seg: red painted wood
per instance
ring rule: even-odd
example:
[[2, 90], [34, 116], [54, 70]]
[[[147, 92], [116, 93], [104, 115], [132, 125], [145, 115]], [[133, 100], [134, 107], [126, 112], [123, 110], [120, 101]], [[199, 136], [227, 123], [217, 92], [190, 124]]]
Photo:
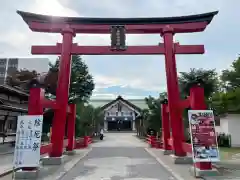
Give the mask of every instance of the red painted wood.
[[190, 101], [188, 97], [187, 99], [185, 99], [180, 101], [180, 105], [179, 106], [183, 109], [185, 109], [189, 107], [190, 105]]
[[76, 104], [70, 104], [71, 114], [68, 115], [68, 123], [67, 127], [68, 129], [67, 133], [68, 139], [68, 143], [67, 150], [69, 151], [73, 151], [75, 146], [75, 128], [76, 112]]
[[71, 52], [73, 36], [75, 35], [72, 30], [68, 27], [62, 32], [63, 36], [63, 42], [61, 54], [61, 59], [59, 67], [58, 82], [56, 92], [56, 101], [59, 106], [59, 109], [55, 110], [52, 128], [52, 138], [51, 138], [53, 145], [52, 151], [50, 155], [52, 157], [61, 157], [63, 152], [63, 143], [65, 131], [67, 113], [68, 101], [69, 89], [70, 85], [71, 65]]
[[168, 140], [170, 137], [170, 122], [167, 110], [167, 104], [163, 104], [161, 105], [162, 109], [161, 107], [162, 124], [162, 132], [163, 142], [163, 146], [164, 150], [171, 150], [171, 146], [169, 145]]
[[[164, 54], [164, 47], [162, 46], [128, 46], [126, 51], [112, 51], [110, 46], [81, 46], [73, 45], [71, 52], [71, 54], [78, 55], [80, 54], [85, 55], [137, 55], [160, 54]], [[204, 45], [179, 45], [175, 44], [175, 53], [178, 54], [203, 54], [204, 52]], [[32, 54], [45, 54], [56, 55], [61, 54], [61, 44], [59, 44], [55, 46], [32, 46]]]
[[43, 97], [44, 99], [44, 90], [40, 88], [31, 88], [30, 90], [30, 94], [28, 102], [28, 115], [43, 115], [43, 107], [44, 109], [42, 102]]
[[173, 147], [175, 155], [181, 157], [186, 156], [186, 153], [183, 148], [182, 144], [184, 136], [184, 130], [182, 118], [182, 113], [180, 110], [180, 99], [178, 83], [176, 64], [174, 49], [173, 38], [173, 29], [169, 27], [170, 28], [166, 28], [164, 34], [163, 34], [165, 50], [165, 62], [166, 70], [167, 84], [168, 102], [169, 114], [170, 118], [170, 122], [172, 129], [173, 143]]
[[[144, 25], [125, 25], [126, 31], [126, 33], [131, 34], [158, 34], [162, 33], [164, 28], [167, 24], [158, 24], [146, 25], [142, 24]], [[69, 24], [71, 29], [73, 29], [75, 33], [100, 34], [109, 34], [110, 32], [110, 25], [99, 25], [73, 24]], [[194, 23], [174, 24], [170, 24], [170, 25], [174, 30], [175, 33], [186, 33], [199, 32], [204, 31], [208, 24], [207, 22], [196, 22]], [[29, 26], [32, 31], [41, 32], [46, 32], [61, 33], [62, 31], [66, 26], [66, 24], [50, 23], [46, 23], [33, 22], [29, 23]]]
[[43, 107], [45, 108], [58, 109], [59, 108], [56, 102], [57, 101], [51, 100], [49, 100], [44, 98], [42, 101]]
[[187, 143], [183, 143], [183, 147], [185, 151], [186, 152], [190, 154], [192, 154], [192, 144]]
[[68, 143], [68, 139], [64, 139], [63, 142], [63, 146], [64, 148], [67, 147]]
[[40, 149], [40, 153], [41, 155], [46, 154], [50, 154], [52, 150], [52, 144], [50, 143], [51, 144], [42, 145]]
[[77, 138], [79, 139], [75, 139], [75, 147], [74, 148], [76, 149], [85, 148], [84, 142], [84, 138]]

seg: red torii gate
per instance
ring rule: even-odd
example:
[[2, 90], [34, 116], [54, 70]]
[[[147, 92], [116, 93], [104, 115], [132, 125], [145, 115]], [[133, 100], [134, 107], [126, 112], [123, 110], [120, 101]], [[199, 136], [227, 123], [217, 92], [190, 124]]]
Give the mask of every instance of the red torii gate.
[[[158, 54], [164, 54], [165, 56], [166, 75], [167, 79], [168, 103], [170, 117], [172, 129], [173, 143], [173, 147], [175, 155], [181, 157], [186, 156], [186, 152], [184, 150], [182, 145], [183, 137], [183, 126], [178, 85], [175, 54], [204, 54], [204, 45], [179, 45], [178, 43], [174, 43], [173, 39], [174, 33], [187, 33], [200, 32], [204, 31], [207, 26], [218, 12], [214, 12], [189, 16], [157, 18], [94, 18], [58, 17], [42, 15], [19, 11], [17, 11], [32, 31], [52, 33], [61, 33], [63, 37], [62, 43], [52, 46], [32, 46], [32, 54], [61, 54], [61, 60], [59, 70], [58, 84], [56, 92], [56, 103], [58, 107], [55, 111], [52, 132], [52, 136], [53, 150], [51, 156], [54, 157], [58, 157], [62, 156], [63, 147], [63, 139], [65, 126], [68, 97], [69, 82], [71, 70], [71, 55], [75, 54], [94, 55], [119, 55]], [[164, 44], [159, 44], [159, 46], [128, 46], [126, 50], [122, 51], [112, 51], [110, 46], [79, 46], [73, 43], [73, 37], [78, 33], [85, 33], [108, 34], [112, 25], [124, 25], [127, 34], [158, 34], [162, 36], [164, 40]]]

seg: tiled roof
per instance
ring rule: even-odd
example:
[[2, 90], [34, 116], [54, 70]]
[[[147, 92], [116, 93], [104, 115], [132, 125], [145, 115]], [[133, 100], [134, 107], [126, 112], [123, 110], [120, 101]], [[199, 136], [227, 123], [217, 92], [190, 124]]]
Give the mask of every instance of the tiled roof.
[[11, 86], [4, 84], [2, 85], [0, 85], [0, 89], [6, 90], [13, 93], [20, 94], [20, 95], [28, 97], [29, 95], [29, 94], [18, 88], [15, 88]]
[[[89, 104], [90, 104], [95, 107], [101, 107], [105, 105], [114, 100], [115, 99], [108, 99], [110, 100], [105, 99], [101, 100], [102, 99], [94, 99], [90, 100]], [[128, 101], [138, 107], [142, 109], [144, 109], [148, 108], [148, 107], [144, 99], [125, 99]]]

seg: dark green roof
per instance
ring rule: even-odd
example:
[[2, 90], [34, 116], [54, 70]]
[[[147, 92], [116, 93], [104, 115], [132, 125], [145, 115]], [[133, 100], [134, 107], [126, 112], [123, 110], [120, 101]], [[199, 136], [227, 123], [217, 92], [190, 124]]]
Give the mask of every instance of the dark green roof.
[[[114, 101], [114, 99], [93, 99], [89, 101], [89, 105], [90, 104], [95, 107], [101, 107], [107, 104], [112, 101]], [[144, 109], [148, 108], [148, 107], [144, 99], [128, 99], [126, 100], [138, 107], [142, 109]]]

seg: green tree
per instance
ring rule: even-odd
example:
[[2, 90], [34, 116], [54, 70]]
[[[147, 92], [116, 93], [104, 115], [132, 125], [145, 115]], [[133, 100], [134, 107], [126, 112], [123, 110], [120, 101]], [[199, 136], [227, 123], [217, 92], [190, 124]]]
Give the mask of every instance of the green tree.
[[101, 108], [95, 108], [91, 105], [90, 105], [83, 103], [81, 104], [79, 104], [77, 110], [77, 117], [78, 117], [76, 125], [76, 129], [78, 129], [76, 136], [77, 134], [77, 136], [86, 135], [86, 134], [89, 135], [96, 131], [99, 131], [100, 127], [102, 127], [103, 126], [104, 116], [103, 112]]
[[[69, 102], [71, 103], [75, 103], [84, 102], [88, 101], [90, 97], [95, 86], [94, 84], [92, 75], [89, 73], [87, 65], [83, 62], [82, 58], [79, 56], [73, 55], [75, 56], [72, 56], [71, 77], [71, 79], [69, 93]], [[54, 72], [58, 71], [60, 60], [60, 56], [53, 65], [52, 63], [49, 64], [50, 68], [50, 71]]]
[[168, 95], [167, 92], [163, 92], [159, 94], [159, 97], [160, 101], [167, 99], [168, 99]]
[[[85, 109], [83, 105], [84, 103], [88, 101], [91, 95], [94, 88], [94, 84], [92, 75], [89, 73], [87, 65], [85, 64], [80, 56], [72, 56], [71, 73], [70, 85], [69, 94], [69, 103], [76, 103], [77, 105], [77, 112], [75, 130], [76, 128], [76, 136], [82, 136], [89, 133], [90, 125], [91, 124], [90, 119], [87, 115], [90, 116], [90, 114], [89, 107], [86, 111], [81, 111], [81, 109]], [[50, 67], [49, 74], [57, 75], [60, 62], [60, 57], [58, 57], [58, 58], [54, 64], [50, 63], [49, 65]], [[51, 76], [49, 75], [48, 81], [51, 85], [51, 91], [54, 95], [55, 89], [53, 90], [54, 86], [56, 89], [56, 80], [57, 82], [56, 76]]]
[[155, 98], [151, 96], [150, 96], [146, 98], [145, 99], [146, 102], [148, 106], [148, 110], [149, 109], [147, 114], [148, 116], [147, 120], [148, 128], [151, 128], [158, 132], [159, 132], [159, 131], [161, 127], [161, 109], [160, 96], [161, 98], [163, 94], [160, 94], [159, 98]]
[[240, 87], [240, 55], [232, 64], [230, 69], [223, 70], [222, 72], [221, 79], [227, 91], [228, 90], [232, 90]]
[[203, 88], [204, 86], [205, 97], [208, 99], [212, 94], [212, 93], [217, 91], [219, 87], [219, 82], [217, 74], [215, 71], [215, 69], [210, 70], [198, 69], [192, 68], [194, 69], [190, 69], [190, 72], [180, 72], [179, 80], [179, 84], [182, 97], [183, 96], [188, 96], [190, 91], [190, 89], [194, 83], [195, 84], [200, 78], [202, 82], [202, 84]]
[[[215, 71], [215, 69], [209, 70], [201, 69], [197, 69], [193, 68], [188, 72], [180, 72], [180, 75], [178, 79], [179, 80], [180, 94], [181, 98], [184, 99], [188, 96], [190, 95], [190, 88], [198, 82], [200, 82], [204, 89], [204, 91], [206, 102], [210, 106], [211, 106], [209, 100], [214, 92], [218, 92], [219, 86], [219, 82], [217, 74]], [[182, 115], [184, 123], [184, 127], [187, 128], [188, 128], [189, 124], [188, 119], [188, 110], [191, 108], [187, 108], [183, 110]]]
[[240, 63], [240, 57], [238, 57], [232, 64], [230, 68], [230, 69], [223, 70], [221, 76], [220, 75], [221, 82], [220, 87], [221, 87], [219, 91], [213, 94], [210, 104], [216, 115], [219, 115], [231, 112], [232, 113], [240, 113]]

